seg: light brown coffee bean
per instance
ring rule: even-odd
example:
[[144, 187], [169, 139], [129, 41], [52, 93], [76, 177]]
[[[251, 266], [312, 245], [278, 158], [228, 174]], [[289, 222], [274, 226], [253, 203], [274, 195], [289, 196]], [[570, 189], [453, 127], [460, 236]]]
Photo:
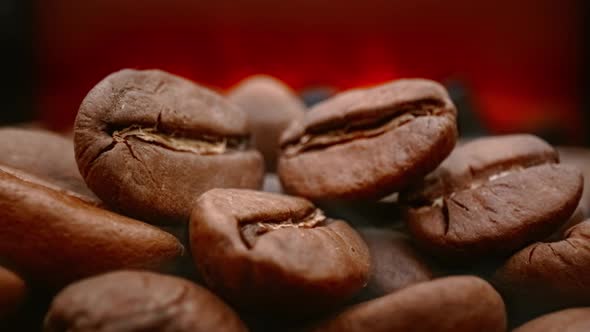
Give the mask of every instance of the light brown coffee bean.
[[0, 170], [0, 257], [14, 265], [29, 278], [41, 284], [58, 287], [80, 278], [120, 268], [161, 268], [173, 261], [183, 253], [183, 246], [171, 235], [147, 224], [104, 210], [63, 192], [21, 179]]
[[499, 332], [506, 331], [507, 320], [503, 301], [499, 295], [488, 283], [481, 279], [469, 276], [454, 276], [417, 284], [377, 299], [358, 304], [347, 309], [309, 330], [315, 332], [329, 332], [333, 331], [344, 332], [368, 331], [379, 332], [399, 331], [476, 332]]
[[74, 155], [74, 146], [72, 141], [55, 133], [39, 129], [0, 128], [0, 165], [28, 173], [61, 188], [77, 193], [82, 198], [91, 202], [100, 203], [97, 197], [87, 187], [78, 170]]
[[236, 104], [247, 113], [249, 126], [252, 132], [252, 145], [263, 154], [267, 171], [273, 172], [276, 170], [277, 156], [279, 152], [279, 142], [280, 136], [290, 123], [303, 117], [306, 108], [303, 103], [288, 86], [273, 77], [262, 75], [256, 75], [243, 80], [229, 92], [228, 99]]
[[132, 332], [155, 331], [194, 332], [223, 331], [248, 331], [236, 314], [225, 304], [208, 290], [186, 280], [180, 278], [142, 271], [118, 271], [80, 281], [67, 287], [55, 297], [45, 320], [44, 331], [49, 332], [75, 331], [96, 332]]

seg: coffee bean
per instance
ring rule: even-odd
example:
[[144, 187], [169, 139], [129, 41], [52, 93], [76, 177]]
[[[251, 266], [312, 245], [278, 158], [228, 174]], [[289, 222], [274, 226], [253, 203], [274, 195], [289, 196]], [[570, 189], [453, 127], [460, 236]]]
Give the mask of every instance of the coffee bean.
[[0, 171], [8, 174], [26, 182], [34, 183], [47, 188], [60, 192], [69, 196], [75, 197], [80, 200], [92, 205], [99, 207], [105, 207], [103, 203], [97, 197], [92, 194], [88, 195], [67, 189], [61, 185], [56, 183], [47, 177], [43, 177], [37, 176], [27, 172], [0, 164]]
[[74, 156], [74, 149], [73, 142], [55, 133], [39, 129], [0, 128], [0, 165], [28, 173], [61, 188], [77, 193], [84, 199], [91, 202], [100, 203], [97, 197], [87, 187], [78, 170]]
[[278, 172], [287, 192], [313, 199], [352, 199], [381, 197], [405, 187], [434, 169], [451, 152], [456, 140], [456, 111], [445, 89], [437, 83], [426, 80], [399, 80], [368, 89], [347, 91], [319, 104], [306, 113], [303, 119], [292, 124], [284, 133], [281, 139], [281, 154], [279, 159]]
[[576, 208], [583, 189], [583, 179], [581, 173], [573, 167], [557, 164], [557, 155], [554, 149], [538, 138], [527, 134], [479, 139], [458, 147], [440, 167], [415, 188], [400, 195], [400, 199], [410, 205], [407, 215], [408, 228], [418, 243], [434, 255], [455, 261], [476, 259], [510, 254], [532, 242], [547, 237], [569, 218]]
[[574, 166], [581, 170], [584, 176], [585, 182], [583, 194], [579, 204], [579, 208], [586, 218], [590, 218], [590, 149], [567, 147], [558, 147], [561, 163]]
[[29, 278], [37, 282], [54, 287], [59, 287], [71, 281], [87, 276], [111, 270], [123, 268], [160, 268], [177, 258], [183, 251], [182, 245], [171, 235], [149, 225], [109, 212], [63, 192], [18, 178], [0, 169], [0, 257], [13, 264]]
[[247, 113], [249, 125], [252, 132], [252, 145], [263, 154], [267, 171], [274, 172], [276, 168], [277, 156], [279, 149], [279, 137], [290, 123], [303, 117], [306, 108], [303, 103], [288, 86], [274, 78], [262, 75], [256, 75], [246, 79], [233, 88], [228, 95], [229, 100], [242, 108]]
[[371, 258], [371, 276], [367, 285], [363, 290], [361, 299], [371, 299], [380, 297], [416, 283], [427, 281], [432, 278], [432, 273], [425, 260], [417, 251], [413, 246], [408, 236], [402, 233], [384, 229], [372, 228], [363, 228], [358, 230], [368, 246]]
[[494, 275], [494, 282], [511, 305], [516, 311], [526, 311], [534, 313], [544, 312], [567, 307], [583, 305], [590, 305], [590, 255], [590, 219], [568, 229], [562, 239], [555, 242], [538, 242], [523, 249], [512, 256], [506, 262]]
[[341, 332], [368, 331], [378, 332], [383, 331], [433, 331], [442, 332], [471, 331], [502, 332], [506, 330], [506, 315], [503, 301], [497, 292], [487, 283], [481, 279], [469, 276], [454, 276], [421, 283], [407, 287], [399, 291], [377, 299], [355, 305], [310, 329], [309, 331], [318, 332], [336, 331]]
[[77, 162], [81, 172], [89, 187], [106, 203], [124, 213], [143, 220], [162, 223], [182, 223], [188, 221], [192, 205], [199, 195], [209, 189], [217, 187], [233, 187], [258, 188], [262, 185], [263, 163], [261, 155], [257, 151], [249, 149], [247, 143], [248, 134], [247, 121], [245, 114], [216, 93], [179, 77], [157, 70], [123, 70], [108, 76], [92, 89], [81, 104], [75, 125], [75, 145]]
[[204, 331], [248, 331], [232, 309], [207, 290], [184, 279], [149, 272], [133, 271], [119, 271], [83, 280], [69, 286], [56, 296], [46, 317], [44, 331], [48, 332], [75, 331], [97, 332], [102, 331], [118, 332], [161, 331], [193, 332]]
[[586, 332], [590, 330], [590, 308], [573, 308], [571, 309], [563, 310], [542, 316], [519, 327], [513, 330], [513, 332]]
[[294, 311], [299, 315], [321, 312], [341, 303], [355, 294], [366, 284], [369, 275], [370, 259], [367, 247], [359, 235], [345, 222], [328, 218], [307, 200], [277, 194], [237, 189], [214, 189], [200, 196], [191, 217], [190, 232], [193, 257], [205, 280], [212, 289], [230, 301], [247, 310], [267, 313], [271, 311], [277, 314], [292, 315]]
[[22, 278], [13, 272], [1, 266], [0, 267], [0, 318], [1, 319], [15, 312], [23, 302], [27, 293], [26, 285]]

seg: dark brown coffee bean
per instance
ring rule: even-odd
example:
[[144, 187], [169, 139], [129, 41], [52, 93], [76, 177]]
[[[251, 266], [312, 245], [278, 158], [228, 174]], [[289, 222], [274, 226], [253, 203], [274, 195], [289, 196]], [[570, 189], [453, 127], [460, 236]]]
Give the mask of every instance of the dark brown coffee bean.
[[9, 270], [1, 266], [0, 267], [0, 319], [1, 319], [15, 312], [23, 302], [27, 293], [27, 288], [25, 283], [20, 276]]
[[368, 89], [347, 91], [319, 104], [306, 113], [302, 121], [295, 122], [285, 131], [281, 139], [282, 151], [279, 160], [278, 173], [287, 192], [314, 199], [345, 199], [381, 197], [405, 187], [434, 169], [451, 152], [456, 140], [456, 111], [445, 89], [433, 81], [413, 79], [396, 81]]
[[371, 275], [367, 286], [363, 290], [361, 298], [367, 299], [380, 297], [416, 283], [427, 281], [432, 279], [432, 272], [421, 255], [416, 250], [411, 243], [409, 238], [402, 233], [383, 229], [371, 228], [363, 228], [358, 231], [368, 246], [371, 257]]
[[590, 331], [590, 308], [573, 308], [571, 309], [563, 310], [542, 316], [531, 321], [512, 331], [514, 332], [585, 332]]
[[567, 147], [558, 147], [560, 158], [562, 164], [575, 166], [582, 171], [585, 180], [584, 191], [579, 204], [579, 208], [586, 218], [590, 218], [590, 149]]
[[80, 170], [88, 185], [102, 200], [126, 214], [145, 220], [157, 222], [187, 222], [194, 202], [199, 195], [209, 189], [219, 187], [260, 188], [264, 169], [261, 153], [247, 148], [248, 128], [245, 114], [216, 93], [179, 77], [157, 70], [136, 71], [132, 70], [123, 70], [108, 76], [90, 91], [82, 103], [75, 124], [75, 140], [76, 156]]
[[184, 279], [154, 273], [137, 271], [119, 271], [83, 280], [67, 287], [55, 298], [46, 317], [44, 331], [49, 332], [75, 331], [96, 332], [133, 332], [156, 331], [195, 332], [204, 331], [248, 331], [234, 311], [209, 291]]
[[504, 304], [500, 296], [488, 283], [481, 279], [469, 276], [454, 276], [417, 284], [380, 298], [355, 305], [313, 328], [309, 331], [320, 332], [336, 331], [341, 332], [371, 331], [378, 332], [400, 331], [477, 332], [483, 331], [490, 332], [501, 332], [506, 330], [506, 317]]
[[494, 275], [494, 282], [506, 298], [509, 304], [519, 312], [523, 309], [534, 313], [581, 305], [590, 305], [590, 241], [590, 219], [568, 229], [563, 239], [556, 242], [539, 242], [531, 245], [514, 254]]
[[0, 257], [13, 264], [28, 277], [40, 283], [58, 287], [70, 281], [98, 273], [121, 268], [159, 268], [175, 259], [183, 253], [183, 247], [173, 236], [154, 227], [99, 208], [67, 194], [41, 185], [23, 180], [0, 170]]
[[256, 75], [242, 81], [229, 93], [228, 98], [247, 113], [249, 125], [252, 132], [252, 145], [263, 154], [267, 171], [275, 171], [276, 167], [280, 136], [290, 123], [303, 117], [305, 110], [304, 104], [289, 87], [282, 82], [272, 77], [261, 75]]
[[344, 222], [327, 218], [307, 200], [277, 194], [237, 189], [213, 189], [201, 196], [192, 213], [190, 226], [191, 246], [193, 257], [205, 280], [211, 288], [230, 301], [250, 311], [282, 313], [286, 315], [312, 313], [325, 311], [356, 294], [366, 283], [369, 275], [370, 259], [367, 247], [359, 235]]
[[558, 241], [565, 237], [565, 235], [570, 228], [582, 222], [587, 218], [580, 207], [579, 205], [566, 223], [564, 223], [555, 231], [548, 237], [544, 239], [544, 242], [549, 242]]
[[99, 203], [98, 199], [87, 187], [78, 170], [74, 156], [74, 146], [72, 141], [52, 132], [39, 129], [0, 128], [0, 165], [23, 171], [61, 188], [74, 192], [89, 201]]
[[536, 240], [547, 237], [569, 218], [576, 208], [583, 189], [583, 179], [581, 173], [573, 167], [557, 164], [557, 154], [549, 145], [533, 136], [526, 134], [478, 139], [457, 148], [441, 166], [412, 191], [402, 194], [400, 198], [411, 205], [407, 214], [408, 228], [417, 241], [431, 253], [443, 258], [470, 259], [509, 254]]
[[46, 177], [37, 176], [22, 170], [13, 168], [0, 164], [0, 171], [11, 175], [17, 178], [26, 182], [34, 183], [39, 185], [62, 193], [69, 196], [75, 197], [89, 204], [99, 207], [105, 207], [103, 203], [97, 197], [92, 194], [90, 195], [82, 194], [78, 192], [69, 190], [65, 188], [51, 180]]

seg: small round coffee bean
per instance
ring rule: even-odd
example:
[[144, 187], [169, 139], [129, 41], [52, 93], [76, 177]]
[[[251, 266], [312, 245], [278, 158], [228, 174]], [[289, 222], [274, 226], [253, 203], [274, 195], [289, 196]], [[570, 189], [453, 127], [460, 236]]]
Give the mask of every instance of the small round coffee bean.
[[257, 75], [247, 78], [241, 82], [229, 92], [228, 99], [236, 104], [247, 113], [250, 130], [252, 131], [252, 145], [263, 154], [267, 171], [274, 172], [276, 167], [280, 136], [290, 123], [303, 117], [305, 110], [304, 104], [289, 87], [282, 82], [272, 77], [261, 75]]

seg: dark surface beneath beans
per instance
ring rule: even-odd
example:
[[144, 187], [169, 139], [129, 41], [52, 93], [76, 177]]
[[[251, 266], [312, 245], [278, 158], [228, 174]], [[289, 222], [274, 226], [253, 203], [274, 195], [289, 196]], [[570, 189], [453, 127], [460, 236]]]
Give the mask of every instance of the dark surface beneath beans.
[[29, 290], [27, 298], [18, 312], [4, 320], [0, 320], [0, 326], [3, 332], [33, 332], [42, 331], [43, 321], [53, 297], [56, 293], [40, 286], [37, 286], [30, 289]]

